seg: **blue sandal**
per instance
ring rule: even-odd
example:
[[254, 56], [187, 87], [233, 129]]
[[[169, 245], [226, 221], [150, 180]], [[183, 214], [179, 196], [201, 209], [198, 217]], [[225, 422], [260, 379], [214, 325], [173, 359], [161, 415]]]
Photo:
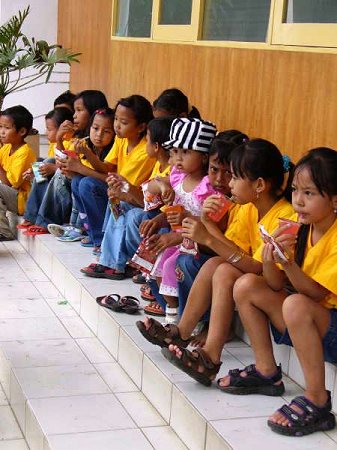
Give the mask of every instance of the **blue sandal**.
[[[298, 437], [310, 434], [319, 431], [327, 431], [333, 429], [336, 425], [336, 420], [334, 415], [330, 412], [332, 407], [331, 400], [331, 395], [328, 390], [328, 399], [326, 403], [323, 407], [319, 407], [313, 404], [310, 400], [303, 396], [299, 396], [293, 399], [289, 405], [283, 405], [278, 411], [289, 421], [289, 425], [287, 426], [275, 423], [268, 419], [268, 426], [275, 432], [279, 434]], [[302, 412], [301, 414], [290, 407], [295, 404]]]
[[[230, 370], [228, 374], [230, 377], [230, 384], [227, 386], [220, 386], [220, 380], [217, 381], [218, 388], [224, 392], [236, 395], [258, 394], [270, 396], [280, 396], [284, 393], [285, 389], [283, 382], [276, 384], [275, 383], [282, 380], [282, 375], [281, 366], [279, 365], [275, 374], [270, 377], [263, 376], [256, 368], [255, 364], [252, 364], [241, 370], [239, 369]], [[247, 376], [241, 376], [241, 372], [246, 372]]]

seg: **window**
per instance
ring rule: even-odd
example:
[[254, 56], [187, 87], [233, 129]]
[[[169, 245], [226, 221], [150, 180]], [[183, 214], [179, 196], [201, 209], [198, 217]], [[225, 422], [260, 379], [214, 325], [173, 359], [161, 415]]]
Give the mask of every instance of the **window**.
[[327, 47], [337, 47], [337, 0], [282, 0], [275, 3], [274, 21], [272, 41], [272, 44]]
[[202, 0], [154, 0], [153, 11], [153, 38], [156, 39], [174, 41], [196, 41], [198, 37], [199, 26]]
[[113, 5], [113, 20], [112, 35], [122, 37], [151, 37], [152, 6], [153, 0], [114, 0]]
[[271, 0], [205, 0], [203, 23], [202, 38], [204, 40], [234, 41], [255, 42], [265, 42], [267, 37]]

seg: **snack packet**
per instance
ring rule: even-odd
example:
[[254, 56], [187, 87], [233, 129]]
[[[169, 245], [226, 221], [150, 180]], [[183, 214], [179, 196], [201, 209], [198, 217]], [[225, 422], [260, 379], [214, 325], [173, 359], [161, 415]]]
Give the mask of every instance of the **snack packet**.
[[160, 194], [152, 194], [147, 190], [149, 182], [148, 180], [147, 182], [145, 182], [141, 185], [144, 197], [144, 210], [146, 211], [150, 211], [158, 208], [162, 206], [163, 204], [162, 198], [161, 198]]
[[216, 196], [220, 201], [221, 202], [221, 206], [219, 207], [218, 211], [208, 213], [207, 215], [211, 220], [215, 222], [219, 222], [224, 216], [226, 214], [233, 204], [233, 203], [230, 199], [230, 198], [220, 193], [216, 194]]
[[187, 237], [183, 238], [183, 241], [179, 248], [180, 253], [190, 254], [196, 257], [200, 254], [199, 253], [198, 244], [194, 241], [189, 238], [185, 238]]
[[[165, 213], [166, 215], [171, 212], [183, 213], [184, 209], [183, 205], [177, 204], [174, 205], [165, 205], [165, 206], [161, 208], [161, 211]], [[181, 232], [182, 230], [182, 225], [180, 224], [176, 225], [171, 225], [171, 227], [172, 231], [176, 231]]]
[[274, 237], [265, 229], [263, 225], [260, 224], [259, 227], [261, 237], [264, 243], [268, 243], [272, 244], [274, 249], [277, 253], [280, 258], [284, 261], [288, 261], [288, 258], [284, 251], [281, 247], [276, 241]]
[[136, 252], [132, 258], [129, 264], [134, 267], [145, 273], [150, 274], [153, 269], [157, 259], [157, 254], [153, 251], [149, 250], [147, 246], [148, 240], [149, 239], [145, 239], [141, 241], [141, 242]]

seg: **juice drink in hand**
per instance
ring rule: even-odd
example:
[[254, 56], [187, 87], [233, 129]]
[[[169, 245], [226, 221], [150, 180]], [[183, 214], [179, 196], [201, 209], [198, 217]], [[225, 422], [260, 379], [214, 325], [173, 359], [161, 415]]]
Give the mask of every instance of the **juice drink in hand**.
[[[169, 213], [181, 213], [184, 211], [184, 207], [182, 205], [176, 204], [177, 205], [166, 206], [164, 207], [164, 211], [166, 215]], [[181, 229], [181, 224], [176, 224], [178, 225], [171, 225], [171, 229], [174, 231], [180, 231]]]
[[233, 203], [232, 202], [228, 197], [222, 194], [217, 194], [217, 198], [218, 198], [221, 204], [219, 208], [216, 212], [212, 212], [208, 213], [208, 217], [215, 222], [219, 222], [229, 210]]
[[281, 234], [282, 235], [284, 234], [297, 235], [299, 229], [301, 225], [301, 223], [297, 222], [287, 219], [283, 218], [279, 218], [279, 225], [280, 227], [286, 225], [288, 225], [288, 228], [284, 230]]
[[32, 164], [32, 169], [35, 177], [35, 181], [38, 183], [40, 183], [47, 180], [47, 178], [40, 174], [39, 169], [43, 164], [43, 162], [36, 162]]

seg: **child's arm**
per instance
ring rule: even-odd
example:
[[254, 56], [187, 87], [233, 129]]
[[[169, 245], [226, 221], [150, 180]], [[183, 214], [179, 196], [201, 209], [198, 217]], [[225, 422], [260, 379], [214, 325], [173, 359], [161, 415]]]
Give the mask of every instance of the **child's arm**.
[[108, 162], [109, 161], [101, 161], [97, 155], [91, 151], [91, 150], [86, 144], [84, 141], [79, 140], [79, 141], [75, 143], [75, 150], [76, 152], [84, 155], [88, 161], [96, 171], [101, 172], [99, 173], [107, 174], [110, 172], [116, 172], [117, 168], [117, 166]]
[[73, 134], [74, 130], [74, 126], [72, 122], [68, 120], [67, 120], [62, 123], [58, 129], [56, 136], [56, 148], [62, 152], [65, 148], [63, 142], [65, 139], [65, 134], [66, 136], [68, 132], [69, 133]]
[[160, 213], [160, 214], [151, 219], [143, 221], [140, 225], [139, 229], [141, 237], [145, 238], [149, 237], [160, 230], [160, 229], [168, 226], [167, 219], [166, 221], [166, 216], [164, 213]]
[[263, 275], [269, 287], [275, 291], [278, 291], [284, 288], [285, 276], [284, 272], [279, 269], [275, 263], [273, 252], [274, 250], [272, 245], [267, 243], [263, 247], [262, 251], [263, 271]]
[[157, 254], [161, 253], [161, 252], [170, 247], [176, 246], [182, 243], [183, 239], [181, 233], [171, 232], [167, 232], [169, 233], [158, 234], [152, 235], [148, 240], [148, 246], [149, 250], [153, 251]]
[[10, 186], [11, 186], [11, 184], [7, 177], [7, 175], [4, 169], [0, 166], [0, 179], [2, 183], [7, 185]]
[[114, 192], [113, 196], [118, 199], [132, 204], [138, 207], [144, 207], [144, 200], [142, 191], [140, 187], [135, 186], [128, 182], [125, 178], [120, 175], [114, 174], [110, 174], [107, 180], [108, 185], [110, 189]]
[[90, 168], [81, 163], [80, 159], [76, 158], [68, 157], [65, 159], [61, 160], [61, 169], [65, 174], [69, 174], [73, 173], [95, 178], [105, 182], [107, 176], [103, 173], [101, 173]]

